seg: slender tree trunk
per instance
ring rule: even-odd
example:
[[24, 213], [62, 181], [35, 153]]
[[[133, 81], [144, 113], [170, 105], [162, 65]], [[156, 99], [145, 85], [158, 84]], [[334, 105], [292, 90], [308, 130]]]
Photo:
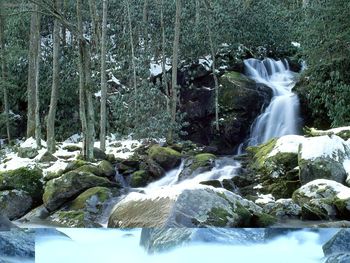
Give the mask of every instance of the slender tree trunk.
[[[30, 40], [28, 62], [28, 77], [27, 98], [28, 102], [27, 117], [27, 137], [35, 137], [36, 120], [35, 116], [36, 106], [36, 89], [37, 65], [36, 60], [37, 62], [38, 42], [39, 44], [40, 19], [39, 12], [32, 12], [31, 18], [30, 35]], [[38, 6], [35, 4], [33, 4], [34, 10], [38, 11]]]
[[107, 118], [106, 113], [107, 93], [106, 70], [106, 43], [107, 21], [107, 0], [103, 0], [103, 11], [102, 26], [101, 49], [101, 94], [100, 125], [100, 148], [102, 151], [106, 151], [106, 122]]
[[81, 123], [82, 127], [83, 139], [82, 155], [84, 159], [87, 159], [87, 138], [86, 134], [87, 128], [86, 107], [85, 102], [85, 92], [84, 59], [84, 50], [86, 43], [83, 39], [83, 25], [81, 11], [81, 0], [77, 0], [76, 3], [77, 14], [78, 24], [78, 30], [79, 38], [78, 36], [79, 46], [79, 61], [78, 65], [79, 71], [79, 111]]
[[147, 49], [148, 47], [148, 16], [148, 0], [144, 0], [143, 11], [143, 19], [144, 35], [144, 48]]
[[132, 27], [131, 18], [131, 14], [129, 0], [126, 0], [125, 2], [126, 4], [128, 20], [129, 30], [129, 34], [130, 40], [132, 61], [133, 73], [133, 85], [135, 94], [137, 94], [137, 84], [136, 69], [135, 56], [134, 45]]
[[95, 38], [93, 41], [93, 46], [96, 47], [97, 47], [98, 43], [100, 43], [101, 34], [100, 29], [100, 23], [95, 0], [89, 0], [89, 4], [90, 14], [92, 21], [92, 31], [95, 36]]
[[[167, 76], [166, 67], [166, 50], [165, 52], [166, 44], [165, 28], [164, 23], [164, 0], [160, 0], [160, 20], [161, 24], [162, 42], [162, 86], [163, 86], [165, 90], [166, 106], [167, 113], [171, 116], [170, 99], [169, 88]], [[167, 141], [171, 141], [171, 129], [169, 129], [167, 137]]]
[[5, 19], [4, 15], [2, 11], [4, 10], [2, 2], [0, 2], [0, 44], [1, 72], [1, 77], [3, 84], [3, 89], [4, 95], [3, 93], [4, 105], [4, 110], [6, 126], [6, 130], [8, 142], [9, 144], [11, 140], [10, 128], [9, 111], [8, 90], [6, 82], [7, 80], [6, 65], [5, 44], [4, 27], [5, 29]]
[[[36, 49], [36, 53], [35, 68], [35, 114], [35, 137], [38, 150], [42, 147], [41, 142], [41, 133], [40, 114], [40, 108], [39, 89], [39, 76], [40, 56], [40, 34], [39, 31]], [[40, 24], [40, 17], [39, 19], [39, 26]]]
[[[50, 153], [55, 153], [55, 124], [57, 104], [58, 97], [59, 81], [59, 75], [60, 67], [59, 63], [60, 45], [60, 34], [59, 36], [60, 29], [59, 20], [56, 18], [54, 22], [53, 39], [53, 63], [52, 84], [51, 97], [50, 102], [50, 106], [48, 115], [47, 120], [47, 148]], [[60, 12], [60, 0], [55, 0], [56, 9]]]
[[174, 138], [173, 139], [174, 133], [174, 129], [176, 125], [177, 100], [177, 75], [178, 57], [179, 45], [180, 37], [181, 15], [181, 0], [176, 0], [176, 4], [175, 25], [175, 29], [173, 47], [172, 69], [172, 80], [171, 93], [172, 97], [171, 110], [171, 115], [172, 129], [169, 135], [169, 143], [172, 143]]
[[[62, 47], [66, 47], [67, 43], [66, 38], [66, 26], [64, 25], [61, 26], [62, 43]], [[61, 13], [64, 14], [67, 8], [67, 0], [64, 0], [63, 3], [63, 5], [61, 9]], [[55, 4], [57, 5], [60, 3]]]

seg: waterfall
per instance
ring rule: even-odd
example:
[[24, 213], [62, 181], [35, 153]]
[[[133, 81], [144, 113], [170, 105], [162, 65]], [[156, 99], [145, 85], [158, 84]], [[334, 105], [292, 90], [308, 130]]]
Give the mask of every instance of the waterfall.
[[296, 94], [291, 91], [295, 84], [295, 73], [290, 70], [287, 60], [277, 61], [269, 58], [263, 59], [265, 60], [249, 59], [244, 61], [246, 75], [257, 82], [262, 83], [269, 87], [273, 90], [273, 96], [269, 105], [265, 110], [254, 122], [251, 128], [250, 138], [245, 144], [252, 146], [260, 144], [265, 142], [272, 138], [280, 137], [284, 135], [299, 134], [299, 100]]

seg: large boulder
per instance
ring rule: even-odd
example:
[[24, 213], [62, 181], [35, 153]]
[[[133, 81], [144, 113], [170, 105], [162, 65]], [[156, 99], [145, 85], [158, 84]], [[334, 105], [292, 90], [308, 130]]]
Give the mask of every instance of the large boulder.
[[328, 257], [326, 262], [329, 263], [346, 263], [350, 262], [350, 229], [342, 229], [331, 238], [327, 243], [323, 245], [323, 251], [326, 257]]
[[180, 174], [179, 176], [179, 180], [183, 180], [195, 177], [195, 176], [204, 172], [210, 171], [215, 165], [215, 161], [217, 157], [215, 155], [208, 153], [201, 153], [203, 154], [198, 154], [194, 156], [187, 159], [184, 164], [184, 168]]
[[182, 189], [179, 187], [166, 188], [147, 194], [135, 193], [130, 193], [127, 197], [117, 204], [109, 219], [108, 226], [113, 227], [129, 228], [136, 227], [207, 227], [211, 226], [222, 227], [263, 227], [275, 222], [272, 217], [262, 213], [262, 209], [253, 203], [233, 193], [223, 189], [218, 189], [202, 185], [191, 189]]
[[143, 246], [148, 253], [156, 253], [166, 251], [187, 244], [202, 242], [213, 244], [232, 245], [248, 245], [250, 244], [264, 241], [264, 229], [253, 229], [231, 228], [142, 228], [140, 245]]
[[1, 214], [0, 215], [0, 232], [3, 231], [7, 231], [11, 229], [12, 228], [17, 228], [17, 226], [10, 221], [5, 215]]
[[181, 111], [186, 113], [186, 118], [192, 124], [186, 128], [186, 139], [205, 145], [212, 145], [218, 148], [219, 153], [231, 153], [233, 148], [241, 142], [246, 137], [250, 127], [254, 120], [260, 113], [262, 108], [270, 102], [272, 95], [272, 90], [262, 84], [258, 84], [237, 72], [228, 72], [219, 78], [219, 83], [220, 127], [220, 131], [218, 134], [215, 128], [215, 87], [212, 75], [196, 80], [188, 87], [181, 87]]
[[178, 152], [169, 147], [162, 147], [158, 145], [153, 145], [149, 150], [149, 157], [160, 165], [166, 171], [174, 168], [180, 164], [182, 155]]
[[324, 135], [326, 136], [313, 137], [305, 139], [300, 148], [299, 155], [300, 180], [302, 185], [307, 183], [316, 179], [327, 179], [336, 181], [343, 184], [346, 182], [347, 174], [343, 164], [345, 160], [350, 159], [350, 147], [346, 141], [335, 135], [330, 136]]
[[0, 172], [0, 191], [7, 190], [16, 190], [20, 191], [20, 190], [24, 191], [31, 197], [33, 201], [33, 205], [37, 205], [42, 203], [43, 188], [42, 177], [42, 170], [35, 168], [34, 169], [23, 167], [18, 169], [9, 171]]
[[255, 147], [249, 147], [247, 148], [249, 160], [248, 163], [248, 167], [253, 175], [255, 183], [254, 188], [258, 190], [260, 193], [267, 194], [272, 194], [276, 199], [287, 198], [291, 198], [294, 191], [300, 187], [298, 164], [298, 150], [299, 146], [303, 141], [305, 137], [294, 135], [288, 135], [277, 139], [273, 139], [265, 143]]
[[96, 176], [91, 173], [79, 171], [72, 171], [65, 174], [58, 178], [48, 181], [45, 187], [45, 191], [43, 197], [44, 205], [50, 212], [55, 210], [68, 201], [71, 200], [81, 193], [88, 189], [93, 187], [100, 186], [107, 187], [113, 185], [108, 179]]
[[24, 215], [32, 206], [32, 199], [30, 195], [24, 191], [20, 190], [8, 190], [6, 191], [0, 191], [0, 208], [1, 214], [7, 217], [11, 220], [18, 218]]
[[10, 231], [0, 231], [0, 256], [11, 257], [21, 257], [25, 260], [27, 258], [33, 260], [35, 253], [35, 235], [34, 231], [31, 231], [19, 229], [13, 229]]
[[344, 219], [350, 219], [350, 188], [343, 185], [334, 181], [323, 179], [318, 179], [313, 181], [306, 184], [299, 189], [295, 191], [293, 195], [293, 200], [303, 209], [301, 211], [303, 219], [319, 220], [322, 219], [333, 219], [337, 218]]

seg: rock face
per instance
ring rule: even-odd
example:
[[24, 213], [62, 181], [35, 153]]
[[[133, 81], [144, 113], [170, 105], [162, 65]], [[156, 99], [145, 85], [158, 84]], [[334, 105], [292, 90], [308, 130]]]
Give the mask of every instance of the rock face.
[[186, 244], [200, 242], [206, 242], [230, 245], [246, 245], [264, 241], [264, 229], [255, 229], [227, 228], [142, 228], [140, 243], [148, 253], [162, 252]]
[[65, 174], [58, 178], [48, 181], [46, 185], [45, 190], [43, 197], [44, 204], [46, 208], [50, 211], [54, 211], [62, 205], [86, 190], [93, 187], [100, 186], [109, 187], [107, 186], [112, 186], [111, 182], [105, 178], [99, 177], [87, 172], [72, 171]]
[[34, 251], [35, 235], [33, 231], [26, 231], [18, 229], [14, 229], [10, 231], [4, 231], [0, 232], [0, 255], [10, 257], [15, 257], [34, 258], [35, 253]]
[[17, 228], [17, 226], [12, 223], [5, 215], [1, 214], [0, 215], [0, 231], [7, 231], [11, 229], [12, 228]]
[[41, 204], [42, 202], [43, 189], [42, 178], [42, 171], [38, 169], [20, 168], [15, 170], [9, 171], [0, 172], [0, 191], [7, 190], [14, 190], [23, 191], [27, 193], [31, 197], [33, 201], [33, 205]]
[[8, 190], [10, 191], [0, 191], [0, 208], [1, 214], [7, 217], [11, 220], [18, 218], [24, 215], [32, 206], [32, 199], [29, 194], [24, 191], [12, 190]]
[[186, 130], [188, 134], [185, 138], [194, 141], [194, 142], [217, 147], [220, 153], [225, 153], [232, 152], [232, 149], [246, 137], [251, 125], [260, 112], [264, 105], [268, 105], [272, 95], [272, 90], [265, 86], [256, 83], [237, 72], [229, 72], [220, 77], [219, 99], [220, 111], [220, 134], [216, 133], [214, 124], [215, 118], [215, 96], [214, 83], [212, 75], [201, 76], [200, 78], [193, 80], [192, 84], [187, 86], [182, 86], [180, 93], [181, 103], [181, 111], [186, 113], [187, 119], [191, 124]]
[[332, 219], [336, 218], [349, 219], [350, 211], [350, 188], [343, 185], [334, 181], [323, 179], [318, 179], [310, 182], [294, 192], [293, 199], [297, 204], [301, 206], [302, 210], [302, 217], [305, 219], [317, 220], [322, 219]]
[[299, 154], [300, 180], [303, 185], [313, 180], [322, 178], [336, 181], [343, 184], [345, 183], [347, 177], [347, 173], [343, 165], [344, 161], [350, 157], [350, 147], [345, 141], [336, 135], [330, 136], [322, 136], [305, 139], [301, 146]]
[[182, 172], [181, 172], [179, 176], [179, 180], [183, 180], [187, 179], [192, 178], [201, 173], [208, 171], [210, 171], [215, 165], [216, 156], [212, 154], [204, 153], [203, 154], [199, 154], [189, 158], [185, 161], [184, 168]]
[[203, 227], [207, 226], [228, 227], [262, 227], [270, 224], [274, 222], [272, 217], [262, 213], [262, 209], [253, 203], [233, 193], [223, 189], [217, 189], [205, 186], [198, 186], [197, 188], [191, 189], [186, 189], [166, 188], [149, 194], [131, 193], [123, 200], [117, 204], [109, 219], [108, 226], [113, 227], [129, 228], [136, 227]]
[[328, 257], [326, 262], [329, 263], [345, 263], [350, 262], [350, 229], [342, 229], [330, 239], [327, 243], [322, 246], [324, 254]]

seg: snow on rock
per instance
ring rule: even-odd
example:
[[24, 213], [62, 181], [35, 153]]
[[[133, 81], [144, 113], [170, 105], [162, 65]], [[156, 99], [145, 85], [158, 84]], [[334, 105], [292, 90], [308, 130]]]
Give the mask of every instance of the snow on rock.
[[203, 59], [199, 59], [198, 62], [200, 64], [208, 71], [210, 71], [212, 66], [213, 61], [212, 60], [210, 55], [207, 56]]
[[301, 155], [301, 159], [308, 160], [313, 160], [320, 157], [329, 158], [333, 159], [339, 162], [343, 162], [346, 157], [350, 158], [350, 148], [348, 143], [336, 135], [332, 135], [331, 137], [324, 135], [326, 136], [320, 136], [316, 137], [306, 138], [304, 140], [300, 151]]
[[283, 136], [278, 139], [273, 149], [269, 154], [268, 157], [271, 157], [276, 155], [279, 153], [296, 153], [297, 155], [299, 148], [300, 144], [302, 144], [305, 140], [306, 139], [302, 136], [294, 135], [285, 135], [287, 136]]
[[302, 196], [307, 197], [311, 199], [322, 198], [331, 198], [336, 196], [340, 199], [346, 199], [350, 198], [350, 188], [332, 180], [321, 179], [317, 179], [306, 184], [299, 189], [297, 190]]
[[[37, 148], [37, 144], [35, 138], [31, 137], [27, 139], [27, 140], [20, 144], [20, 147], [23, 148]], [[42, 147], [46, 147], [47, 146], [45, 141], [43, 140], [41, 140], [41, 143]]]
[[[154, 77], [155, 76], [157, 76], [163, 73], [162, 67], [162, 63], [160, 61], [159, 63], [155, 62], [151, 62], [150, 65], [150, 70], [149, 68], [150, 74], [150, 75]], [[165, 69], [167, 71], [171, 69], [171, 65], [170, 65], [167, 63], [166, 62]]]
[[264, 194], [258, 194], [258, 199], [254, 201], [256, 202], [254, 203], [261, 205], [269, 203], [271, 203], [275, 202], [275, 198], [271, 195], [273, 194], [262, 195]]
[[81, 141], [82, 139], [82, 135], [80, 134], [75, 134], [69, 137], [69, 138], [64, 141], [64, 143], [77, 143]]

